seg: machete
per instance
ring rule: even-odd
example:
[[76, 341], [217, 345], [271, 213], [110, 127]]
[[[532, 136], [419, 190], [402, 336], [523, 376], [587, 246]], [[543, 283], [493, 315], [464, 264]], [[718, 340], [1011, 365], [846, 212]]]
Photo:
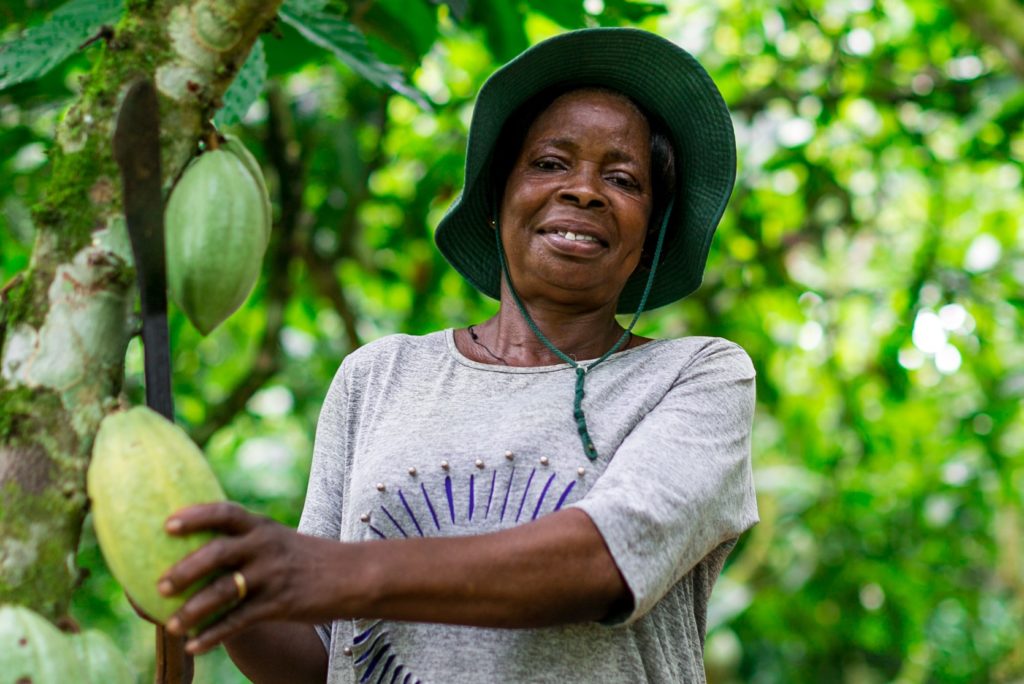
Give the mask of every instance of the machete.
[[[143, 79], [133, 83], [128, 89], [118, 115], [113, 141], [114, 157], [121, 171], [125, 218], [134, 258], [141, 303], [146, 402], [149, 407], [173, 422], [170, 362], [169, 335], [167, 319], [166, 270], [161, 180], [159, 108], [155, 87], [151, 81]], [[184, 638], [174, 637], [158, 625], [156, 637], [156, 684], [190, 684], [193, 676], [193, 660], [184, 650]]]

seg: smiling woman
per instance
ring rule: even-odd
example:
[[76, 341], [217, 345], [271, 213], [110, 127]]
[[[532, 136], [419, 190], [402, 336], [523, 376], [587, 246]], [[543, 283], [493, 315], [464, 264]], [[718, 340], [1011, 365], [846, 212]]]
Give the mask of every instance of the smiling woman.
[[256, 682], [566, 682], [704, 682], [702, 654], [710, 591], [737, 537], [757, 521], [749, 457], [754, 378], [750, 360], [738, 346], [719, 338], [646, 339], [620, 327], [614, 315], [672, 303], [697, 288], [713, 233], [732, 189], [736, 159], [729, 115], [714, 84], [689, 54], [653, 34], [629, 29], [591, 29], [558, 36], [530, 49], [494, 74], [478, 97], [470, 134], [465, 191], [436, 230], [439, 249], [472, 284], [502, 303], [494, 318], [465, 329], [385, 337], [347, 356], [334, 379], [319, 418], [312, 471], [299, 534], [229, 504], [184, 509], [167, 522], [175, 535], [210, 529], [225, 533], [166, 572], [159, 589], [171, 596], [212, 572], [224, 575], [192, 596], [167, 628], [181, 633], [223, 613], [188, 643], [198, 653], [224, 641], [237, 665]]

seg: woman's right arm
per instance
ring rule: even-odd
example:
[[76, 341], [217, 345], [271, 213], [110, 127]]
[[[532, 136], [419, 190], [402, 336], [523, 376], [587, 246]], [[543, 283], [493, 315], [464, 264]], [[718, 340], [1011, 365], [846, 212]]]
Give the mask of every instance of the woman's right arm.
[[292, 622], [265, 622], [257, 624], [225, 642], [227, 652], [239, 670], [255, 684], [321, 684], [327, 679], [328, 655], [320, 638], [312, 625]]

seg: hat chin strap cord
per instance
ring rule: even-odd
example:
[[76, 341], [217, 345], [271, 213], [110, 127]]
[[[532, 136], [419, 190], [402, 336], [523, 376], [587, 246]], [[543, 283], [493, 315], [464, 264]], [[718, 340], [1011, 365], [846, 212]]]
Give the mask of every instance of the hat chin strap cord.
[[637, 309], [629, 325], [613, 346], [593, 362], [585, 365], [578, 362], [557, 348], [543, 333], [535, 323], [523, 304], [512, 283], [506, 257], [500, 235], [500, 227], [496, 217], [494, 221], [494, 230], [501, 269], [515, 304], [533, 333], [554, 355], [574, 368], [576, 376], [573, 413], [585, 455], [592, 461], [597, 460], [598, 454], [590, 436], [582, 404], [584, 396], [584, 384], [587, 373], [620, 349], [627, 341], [644, 308], [653, 285], [662, 250], [668, 223], [675, 199], [669, 201], [661, 223], [649, 275]]

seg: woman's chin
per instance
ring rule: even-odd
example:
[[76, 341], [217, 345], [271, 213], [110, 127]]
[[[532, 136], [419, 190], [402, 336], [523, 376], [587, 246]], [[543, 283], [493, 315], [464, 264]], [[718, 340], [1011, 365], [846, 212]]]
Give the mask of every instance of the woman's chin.
[[610, 289], [608, 278], [590, 272], [573, 275], [561, 271], [556, 274], [537, 273], [535, 282], [539, 283], [533, 287], [526, 283], [521, 287], [513, 276], [519, 296], [525, 302], [530, 303], [542, 301], [568, 309], [576, 309], [580, 311], [591, 311], [610, 306], [614, 308], [621, 291]]

